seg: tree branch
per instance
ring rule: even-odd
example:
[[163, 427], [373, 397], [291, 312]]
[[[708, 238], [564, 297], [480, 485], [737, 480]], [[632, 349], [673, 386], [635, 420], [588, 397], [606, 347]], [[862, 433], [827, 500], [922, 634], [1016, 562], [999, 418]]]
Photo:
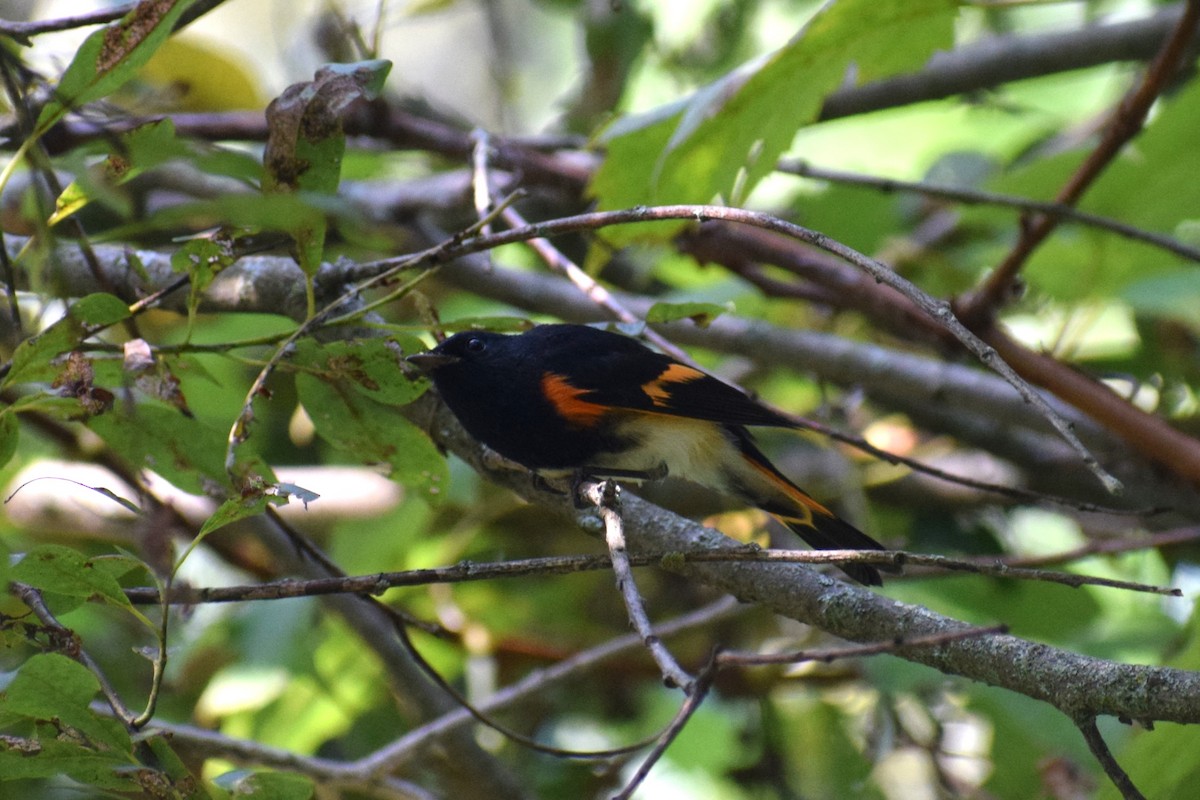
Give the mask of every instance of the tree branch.
[[1145, 796], [1139, 791], [1130, 778], [1113, 756], [1098, 728], [1094, 717], [1089, 717], [1079, 722], [1078, 726], [1091, 751], [1110, 779], [1120, 792], [1124, 800], [1146, 800]]
[[662, 672], [664, 683], [669, 688], [681, 688], [689, 697], [693, 693], [695, 679], [682, 668], [656, 635], [652, 634], [651, 625], [642, 598], [636, 587], [628, 555], [619, 500], [619, 489], [614, 482], [605, 480], [586, 485], [578, 490], [598, 510], [605, 527], [605, 538], [618, 588], [625, 604], [630, 622]]
[[[1200, 0], [1188, 0], [1172, 34], [1166, 41], [1138, 84], [1125, 96], [1111, 115], [1101, 140], [1056, 196], [1056, 203], [1074, 205], [1116, 157], [1122, 147], [1140, 131], [1153, 103], [1179, 71], [1200, 22]], [[985, 332], [990, 328], [996, 311], [1009, 293], [1017, 275], [1031, 254], [1058, 227], [1061, 216], [1041, 214], [1023, 219], [1018, 240], [1004, 260], [990, 273], [982, 286], [956, 304], [959, 315], [971, 329]]]
[[1151, 59], [1178, 24], [1183, 12], [1181, 3], [1144, 19], [1104, 25], [1094, 25], [1067, 32], [1027, 36], [1001, 36], [934, 55], [926, 66], [917, 72], [835, 92], [826, 101], [819, 118], [828, 120], [990, 89], [1011, 82], [1122, 61], [1139, 61]]
[[[1200, 673], [1170, 668], [1131, 665], [1090, 657], [1007, 635], [949, 642], [936, 648], [901, 648], [896, 655], [950, 675], [957, 675], [1010, 690], [1047, 703], [1074, 719], [1104, 714], [1132, 720], [1200, 723]], [[962, 630], [966, 624], [924, 608], [904, 604], [802, 568], [783, 565], [682, 563], [672, 571], [730, 593], [743, 602], [758, 603], [782, 615], [810, 624], [852, 642], [877, 642], [901, 636], [907, 639]], [[537, 491], [528, 477], [509, 471], [489, 471], [480, 458], [479, 450], [448, 411], [428, 395], [415, 404], [414, 416], [434, 438], [490, 479], [598, 534], [603, 527], [595, 517], [579, 516], [567, 499]], [[624, 497], [625, 521], [631, 552], [739, 548], [739, 543], [628, 494]]]

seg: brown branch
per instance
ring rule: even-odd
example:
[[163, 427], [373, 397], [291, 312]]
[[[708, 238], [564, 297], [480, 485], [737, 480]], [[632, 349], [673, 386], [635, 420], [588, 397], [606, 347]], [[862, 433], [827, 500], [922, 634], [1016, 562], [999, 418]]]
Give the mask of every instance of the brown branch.
[[[137, 6], [136, 1], [112, 7], [74, 15], [69, 15], [46, 20], [20, 21], [0, 20], [0, 35], [8, 35], [23, 45], [31, 46], [30, 37], [41, 34], [69, 30], [116, 21], [123, 17]], [[225, 0], [198, 0], [177, 21], [174, 30], [178, 31], [221, 4]]]
[[[1188, 0], [1173, 33], [1146, 71], [1141, 82], [1124, 97], [1112, 114], [1102, 139], [1055, 197], [1057, 203], [1074, 205], [1130, 140], [1141, 130], [1152, 104], [1179, 71], [1184, 57], [1200, 23], [1200, 0]], [[1032, 218], [1023, 218], [1019, 239], [1010, 252], [981, 287], [958, 303], [957, 308], [960, 317], [974, 330], [987, 330], [996, 311], [1004, 302], [1018, 273], [1032, 253], [1056, 228], [1062, 217], [1040, 214]]]
[[[935, 426], [949, 420], [957, 408], [971, 408], [996, 424], [1030, 426], [1024, 406], [981, 373], [882, 348], [852, 343], [823, 334], [783, 330], [731, 318], [719, 318], [703, 331], [689, 325], [668, 326], [675, 341], [746, 355], [764, 363], [812, 370], [837, 383], [861, 386], [883, 403], [922, 416]], [[252, 255], [221, 273], [202, 299], [203, 311], [293, 310], [302, 317], [305, 299], [296, 279], [300, 271], [290, 259]], [[598, 316], [592, 303], [582, 302], [566, 284], [540, 276], [499, 269], [488, 270], [467, 257], [442, 268], [442, 276], [472, 290], [516, 305], [574, 320], [593, 320]], [[123, 248], [100, 245], [102, 265], [122, 297], [132, 301], [178, 279], [166, 254], [145, 250], [135, 253], [148, 279], [133, 269]], [[98, 290], [81, 260], [66, 247], [56, 251], [56, 280], [68, 296], [81, 296]], [[1135, 464], [1122, 477], [1136, 482], [1138, 495], [1157, 499], [1141, 501], [1185, 509], [1193, 507], [1194, 495], [1170, 491], [1159, 476], [1142, 476]], [[380, 266], [345, 263], [323, 268], [319, 285], [333, 288], [379, 273]], [[1094, 442], [1104, 433], [1086, 417], [1058, 405], [1075, 428]], [[1011, 458], [1030, 459], [1021, 448], [1026, 435], [988, 440], [988, 448], [1003, 444]], [[907, 308], [906, 317], [934, 324], [894, 290], [883, 286], [896, 308]], [[861, 279], [860, 291], [842, 293], [847, 297], [860, 297], [882, 288], [870, 279]], [[623, 295], [621, 302], [641, 314], [649, 306], [645, 301]], [[774, 235], [770, 246], [784, 259], [788, 250], [782, 237]], [[1183, 469], [1166, 460], [1173, 452], [1149, 454], [1182, 475]], [[1057, 480], [1073, 480], [1074, 470], [1060, 469], [1051, 473]], [[8, 249], [18, 251], [26, 240], [10, 236]], [[1128, 427], [1132, 443], [1141, 441], [1135, 424]], [[1080, 484], [1069, 491], [1090, 495], [1090, 489]], [[978, 433], [973, 429], [956, 431], [969, 440]], [[1195, 442], [1179, 431], [1181, 447]], [[1039, 445], [1036, 460], [1051, 458]], [[182, 310], [181, 300], [173, 300], [166, 305]], [[858, 276], [858, 272], [844, 267], [844, 274]]]
[[719, 264], [758, 284], [752, 264], [768, 264], [778, 267], [816, 285], [824, 294], [832, 308], [860, 311], [882, 328], [910, 340], [934, 344], [947, 350], [956, 348], [941, 327], [893, 287], [879, 283], [866, 274], [850, 267], [840, 260], [807, 244], [774, 232], [711, 221], [684, 231], [675, 241], [680, 250], [702, 263]]
[[1166, 465], [1177, 475], [1195, 487], [1200, 487], [1200, 442], [1172, 426], [1160, 417], [1141, 410], [1098, 381], [1047, 355], [1034, 352], [1014, 341], [998, 327], [992, 326], [982, 332], [982, 338], [995, 349], [1002, 359], [1032, 383], [1048, 388], [1056, 395], [1095, 419], [1151, 461]]
[[724, 220], [789, 236], [846, 261], [876, 281], [887, 285], [901, 294], [989, 368], [1005, 379], [1027, 403], [1033, 406], [1075, 451], [1083, 464], [1110, 493], [1118, 493], [1121, 483], [1105, 470], [1083, 444], [1059, 413], [1014, 372], [997, 354], [995, 350], [981, 341], [958, 320], [947, 302], [934, 298], [883, 264], [823, 234], [764, 213], [719, 206], [693, 205], [670, 205], [636, 208], [620, 211], [586, 213], [552, 220], [487, 236], [478, 236], [446, 242], [420, 253], [396, 259], [388, 259], [358, 266], [369, 275], [396, 268], [417, 268], [423, 264], [483, 251], [504, 244], [540, 237], [598, 229], [604, 226], [673, 219]]
[[[664, 327], [678, 343], [744, 355], [762, 364], [811, 371], [836, 384], [860, 387], [879, 403], [913, 415], [919, 422], [1005, 454], [1009, 458], [1039, 469], [1062, 486], [1058, 491], [1090, 499], [1094, 492], [1068, 464], [1068, 455], [1047, 438], [1017, 395], [983, 372], [887, 348], [863, 344], [820, 333], [784, 329], [730, 317], [720, 317], [703, 330], [683, 323]], [[439, 277], [474, 292], [520, 307], [574, 321], [595, 321], [598, 311], [565, 282], [546, 276], [498, 268], [488, 269], [477, 257], [461, 257], [443, 266]], [[290, 259], [271, 256], [247, 256], [221, 273], [203, 295], [201, 309], [208, 312], [293, 311], [302, 318], [305, 298], [299, 288], [299, 270]], [[132, 302], [177, 280], [167, 254], [143, 249], [134, 253], [146, 276], [132, 268], [124, 248], [100, 244], [98, 249], [104, 268], [124, 299]], [[1173, 486], [1137, 462], [1125, 458], [1114, 462], [1140, 504], [1166, 505], [1185, 512], [1197, 509], [1195, 494]], [[82, 296], [99, 290], [81, 259], [67, 247], [55, 251], [56, 283], [67, 296]], [[845, 266], [841, 273], [856, 278], [855, 291], [838, 291], [840, 297], [857, 298], [882, 290], [890, 296], [879, 301], [905, 310], [905, 316], [932, 327], [933, 323], [892, 289], [883, 287]], [[1063, 403], [1056, 407], [1089, 442], [1100, 449], [1117, 452], [1120, 447], [1098, 424]], [[324, 267], [318, 285], [335, 288], [377, 273], [380, 269], [346, 262]], [[767, 249], [755, 254], [786, 260], [789, 246], [800, 253], [805, 245], [773, 234]], [[624, 306], [644, 314], [649, 302], [620, 294]], [[1150, 455], [1176, 473], [1183, 472], [1160, 453]], [[27, 240], [11, 236], [6, 245], [16, 253]], [[185, 311], [181, 299], [171, 297], [164, 306]], [[1129, 427], [1131, 443], [1139, 441], [1136, 425]], [[441, 242], [446, 237], [434, 229], [428, 236]], [[29, 277], [18, 273], [18, 285], [28, 285]], [[1195, 442], [1179, 431], [1180, 442]], [[1046, 473], [1047, 462], [1060, 465]]]
[[654, 746], [622, 789], [612, 796], [612, 800], [629, 800], [667, 749], [678, 737], [687, 723], [699, 709], [711, 688], [717, 672], [715, 665], [711, 665], [692, 682], [686, 698], [675, 716], [656, 742]]
[[[1150, 59], [1160, 48], [1163, 40], [1175, 26], [1183, 9], [1175, 5], [1147, 18], [1050, 34], [999, 37], [935, 55], [922, 70], [871, 83], [839, 89], [826, 99], [819, 119], [828, 120], [994, 88], [1005, 83], [1116, 62]], [[398, 148], [426, 149], [466, 161], [473, 146], [469, 132], [451, 124], [379, 105], [347, 125], [347, 134], [383, 137]], [[492, 139], [496, 146], [495, 164], [520, 170], [528, 180], [578, 190], [585, 186], [596, 161], [585, 153], [539, 154], [545, 143], [515, 138]], [[172, 116], [179, 136], [219, 140], [265, 140], [266, 126], [261, 114], [241, 112], [220, 114], [184, 114]], [[50, 134], [51, 146], [64, 149], [103, 134], [103, 126], [76, 120], [66, 120]], [[575, 145], [574, 141], [548, 143], [554, 149]]]

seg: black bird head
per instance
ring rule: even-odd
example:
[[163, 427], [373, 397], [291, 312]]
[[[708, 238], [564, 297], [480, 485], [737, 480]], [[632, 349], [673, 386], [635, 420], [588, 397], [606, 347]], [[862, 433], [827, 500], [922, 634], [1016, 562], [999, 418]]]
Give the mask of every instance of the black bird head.
[[461, 375], [473, 369], [487, 369], [488, 365], [505, 360], [506, 351], [511, 349], [505, 346], [510, 337], [500, 334], [482, 331], [466, 331], [450, 337], [428, 352], [411, 355], [406, 360], [428, 374], [437, 382], [455, 375]]

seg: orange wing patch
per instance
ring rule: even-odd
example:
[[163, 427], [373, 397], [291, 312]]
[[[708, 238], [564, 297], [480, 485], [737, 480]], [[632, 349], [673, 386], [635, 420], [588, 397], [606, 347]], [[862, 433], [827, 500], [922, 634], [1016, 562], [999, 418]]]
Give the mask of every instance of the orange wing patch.
[[679, 363], [673, 363], [655, 378], [641, 386], [642, 391], [650, 398], [655, 406], [662, 407], [670, 407], [670, 384], [683, 383], [707, 377], [703, 372]]
[[610, 407], [580, 399], [590, 391], [571, 385], [566, 377], [557, 373], [546, 372], [541, 379], [541, 389], [543, 394], [561, 417], [574, 424], [588, 428], [598, 423], [601, 417], [610, 411]]

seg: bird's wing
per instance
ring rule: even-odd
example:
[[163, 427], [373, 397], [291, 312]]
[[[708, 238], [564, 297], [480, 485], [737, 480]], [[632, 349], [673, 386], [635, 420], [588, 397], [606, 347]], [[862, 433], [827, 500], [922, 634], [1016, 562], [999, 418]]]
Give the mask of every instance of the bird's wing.
[[614, 408], [706, 420], [725, 424], [757, 426], [796, 427], [789, 420], [713, 376], [664, 356], [641, 350], [626, 352], [610, 352], [571, 366], [570, 373], [548, 368], [543, 377], [543, 386], [553, 386], [561, 397], [569, 397], [579, 410], [588, 403], [597, 410]]

